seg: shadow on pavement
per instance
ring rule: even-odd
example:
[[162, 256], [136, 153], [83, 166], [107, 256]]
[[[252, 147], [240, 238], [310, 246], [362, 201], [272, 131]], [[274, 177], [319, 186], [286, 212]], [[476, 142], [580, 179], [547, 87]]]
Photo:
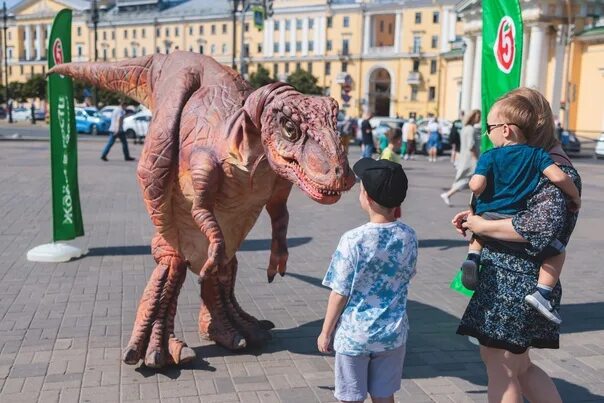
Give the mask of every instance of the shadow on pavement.
[[143, 364], [134, 370], [146, 378], [157, 375], [162, 375], [173, 380], [179, 378], [183, 370], [198, 370], [202, 371], [215, 372], [216, 368], [211, 366], [208, 362], [204, 361], [200, 351], [194, 348], [197, 358], [188, 364], [177, 367], [175, 366], [171, 366], [159, 369], [149, 368]]
[[457, 247], [463, 246], [467, 246], [469, 241], [461, 239], [425, 239], [423, 240], [419, 240], [419, 248], [441, 248], [438, 250], [446, 250]]
[[[88, 254], [85, 256], [122, 256], [145, 255], [151, 255], [151, 247], [148, 245], [132, 245], [130, 246], [120, 246], [94, 247], [90, 248]], [[254, 251], [271, 250], [271, 239], [250, 239], [243, 242], [238, 251]], [[308, 243], [313, 239], [310, 237], [294, 237], [287, 240], [289, 248], [297, 247]]]
[[562, 379], [558, 378], [552, 378], [561, 396], [563, 401], [572, 402], [600, 402], [604, 401], [604, 395], [596, 395], [592, 393], [586, 388], [582, 386], [574, 384]]
[[561, 333], [579, 333], [583, 332], [604, 330], [604, 302], [583, 303], [575, 304], [564, 304], [564, 299], [563, 297], [560, 312], [563, 318], [563, 321], [560, 328]]

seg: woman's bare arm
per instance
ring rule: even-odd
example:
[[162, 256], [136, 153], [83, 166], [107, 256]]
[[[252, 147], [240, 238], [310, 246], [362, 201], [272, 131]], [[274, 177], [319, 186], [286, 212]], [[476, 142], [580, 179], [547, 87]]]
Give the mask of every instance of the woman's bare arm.
[[516, 232], [512, 224], [512, 219], [490, 220], [486, 220], [479, 216], [471, 215], [467, 217], [466, 222], [462, 224], [463, 228], [481, 236], [511, 242], [528, 242]]

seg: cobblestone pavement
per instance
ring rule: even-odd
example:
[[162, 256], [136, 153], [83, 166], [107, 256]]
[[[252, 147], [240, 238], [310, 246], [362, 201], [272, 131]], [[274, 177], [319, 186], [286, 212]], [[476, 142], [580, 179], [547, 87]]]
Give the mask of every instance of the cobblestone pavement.
[[[89, 248], [87, 257], [64, 264], [36, 264], [25, 261], [26, 250], [50, 240], [50, 199], [48, 142], [1, 142], [0, 147], [0, 257], [0, 402], [142, 401], [183, 402], [333, 402], [333, 357], [318, 354], [314, 341], [321, 327], [328, 291], [319, 284], [341, 233], [366, 221], [357, 201], [356, 188], [334, 206], [319, 206], [295, 189], [290, 200], [290, 257], [287, 276], [266, 284], [270, 229], [268, 217], [263, 214], [239, 253], [240, 269], [237, 290], [241, 304], [253, 314], [276, 322], [273, 339], [263, 350], [234, 354], [199, 339], [196, 329], [200, 299], [195, 276], [189, 275], [180, 296], [176, 332], [197, 352], [198, 359], [188, 368], [159, 371], [121, 364], [120, 353], [130, 334], [136, 305], [154, 265], [149, 248], [152, 231], [135, 179], [135, 164], [123, 161], [119, 144], [112, 151], [106, 164], [99, 160], [101, 142], [80, 143], [80, 187], [86, 235], [73, 243]], [[468, 193], [454, 197], [455, 208], [446, 208], [438, 196], [453, 178], [453, 169], [445, 157], [431, 165], [423, 159], [404, 163], [410, 178], [410, 194], [404, 206], [404, 220], [416, 228], [421, 240], [418, 273], [410, 288], [409, 312], [411, 328], [402, 389], [396, 398], [405, 402], [486, 402], [486, 377], [476, 347], [454, 332], [467, 300], [447, 288], [464, 254], [466, 242], [456, 235], [448, 223], [455, 211], [464, 207]], [[576, 162], [584, 181], [584, 205], [562, 276], [565, 286], [561, 350], [532, 351], [535, 361], [552, 376], [567, 402], [604, 401], [604, 273], [602, 262], [603, 236], [604, 165], [586, 159]]]

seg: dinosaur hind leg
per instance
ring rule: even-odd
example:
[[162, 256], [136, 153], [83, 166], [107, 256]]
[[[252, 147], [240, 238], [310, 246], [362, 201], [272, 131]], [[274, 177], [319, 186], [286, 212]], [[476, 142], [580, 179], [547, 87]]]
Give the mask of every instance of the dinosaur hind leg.
[[234, 293], [234, 287], [237, 269], [237, 260], [234, 256], [225, 267], [225, 273], [221, 275], [224, 280], [220, 281], [216, 275], [207, 276], [203, 281], [201, 286], [203, 302], [201, 308], [199, 318], [199, 328], [201, 336], [214, 341], [231, 350], [235, 350], [250, 346], [258, 346], [263, 344], [272, 337], [270, 333], [264, 328], [265, 324], [243, 311], [236, 299]]
[[174, 320], [176, 313], [178, 296], [186, 275], [187, 264], [178, 254], [158, 233], [153, 240], [153, 253], [157, 265], [143, 293], [138, 308], [135, 322], [130, 340], [123, 354], [123, 361], [127, 364], [133, 365], [137, 364], [144, 354], [144, 363], [149, 367], [158, 368], [171, 364], [181, 364], [192, 361], [195, 357], [194, 351], [183, 342], [176, 338], [174, 334]]

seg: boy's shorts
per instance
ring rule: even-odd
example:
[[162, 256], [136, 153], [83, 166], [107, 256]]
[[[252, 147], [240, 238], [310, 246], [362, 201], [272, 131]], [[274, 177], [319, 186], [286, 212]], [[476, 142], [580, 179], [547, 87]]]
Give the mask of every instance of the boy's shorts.
[[400, 389], [406, 345], [405, 344], [395, 349], [366, 355], [352, 356], [336, 353], [335, 364], [335, 390], [334, 395], [337, 399], [345, 401], [365, 401], [368, 392], [373, 397], [383, 398], [391, 396]]

